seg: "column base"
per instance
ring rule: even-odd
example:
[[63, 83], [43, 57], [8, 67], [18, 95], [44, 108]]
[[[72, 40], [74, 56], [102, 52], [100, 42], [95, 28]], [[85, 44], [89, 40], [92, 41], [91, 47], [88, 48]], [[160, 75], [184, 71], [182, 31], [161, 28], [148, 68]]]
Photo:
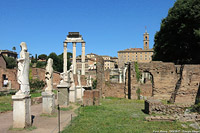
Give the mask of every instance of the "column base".
[[72, 103], [76, 102], [76, 87], [74, 86], [75, 87], [70, 87], [69, 90], [69, 102], [74, 102]]
[[30, 95], [26, 95], [20, 94], [22, 95], [14, 95], [12, 96], [13, 104], [13, 128], [25, 128], [31, 126], [31, 109], [30, 111], [31, 103], [31, 97]]
[[55, 94], [53, 93], [42, 92], [42, 105], [43, 109], [42, 109], [44, 114], [50, 114], [50, 115], [54, 113], [55, 111]]
[[69, 89], [70, 85], [66, 83], [62, 83], [62, 84], [57, 85], [58, 91], [58, 98], [57, 96], [58, 100], [58, 104], [61, 106], [68, 106], [69, 104]]

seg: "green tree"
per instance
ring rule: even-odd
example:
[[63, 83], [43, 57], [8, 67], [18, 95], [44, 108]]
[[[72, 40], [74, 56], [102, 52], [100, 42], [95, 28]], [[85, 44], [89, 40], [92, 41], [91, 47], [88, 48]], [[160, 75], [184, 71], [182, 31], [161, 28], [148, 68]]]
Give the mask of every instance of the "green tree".
[[15, 45], [12, 49], [14, 52], [16, 49]]
[[16, 59], [15, 59], [11, 57], [4, 56], [5, 59], [7, 63], [6, 67], [9, 69], [12, 69], [16, 67], [17, 66], [17, 62]]
[[45, 68], [46, 64], [46, 62], [38, 61], [36, 65], [37, 68]]
[[48, 58], [54, 59], [53, 60], [53, 69], [56, 71], [61, 72], [63, 71], [60, 71], [59, 64], [60, 63], [61, 63], [59, 59], [59, 58], [56, 53], [53, 52], [49, 54]]
[[46, 54], [42, 54], [38, 56], [38, 59], [45, 60], [47, 59], [47, 55]]
[[200, 0], [177, 0], [174, 5], [169, 11], [167, 17], [163, 19], [161, 24], [160, 31], [157, 32], [154, 39], [155, 44], [154, 45], [154, 51], [153, 60], [158, 60], [168, 62], [173, 62], [177, 64], [198, 63], [200, 63], [200, 56], [199, 52], [200, 48]]

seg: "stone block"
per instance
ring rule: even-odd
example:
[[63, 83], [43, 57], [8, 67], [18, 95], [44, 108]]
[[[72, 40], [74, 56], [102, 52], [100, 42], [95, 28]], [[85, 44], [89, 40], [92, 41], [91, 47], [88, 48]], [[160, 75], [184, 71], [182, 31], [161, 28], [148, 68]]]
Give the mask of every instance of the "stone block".
[[13, 104], [13, 128], [23, 128], [31, 126], [31, 108], [30, 110], [31, 102], [31, 97], [30, 95], [26, 96], [28, 95], [14, 95], [12, 96]]
[[55, 94], [54, 93], [50, 93], [42, 92], [42, 105], [43, 109], [42, 109], [44, 114], [53, 114], [55, 111]]
[[58, 91], [58, 95], [57, 100], [58, 98], [58, 104], [61, 106], [68, 106], [69, 104], [69, 85], [67, 84], [59, 84], [61, 85], [57, 85]]
[[70, 87], [69, 90], [69, 102], [74, 102], [72, 103], [76, 102], [76, 87], [74, 86], [75, 87]]

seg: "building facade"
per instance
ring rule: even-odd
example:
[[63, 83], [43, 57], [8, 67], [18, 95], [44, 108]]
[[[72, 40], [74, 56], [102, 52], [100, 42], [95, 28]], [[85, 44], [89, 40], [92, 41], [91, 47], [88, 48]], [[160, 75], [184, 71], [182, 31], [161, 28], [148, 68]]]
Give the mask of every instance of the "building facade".
[[124, 64], [128, 62], [134, 62], [132, 61], [137, 62], [148, 63], [152, 60], [153, 50], [154, 49], [149, 49], [149, 35], [146, 31], [143, 35], [143, 49], [141, 48], [131, 48], [119, 51], [118, 52], [118, 67], [120, 68], [124, 67]]

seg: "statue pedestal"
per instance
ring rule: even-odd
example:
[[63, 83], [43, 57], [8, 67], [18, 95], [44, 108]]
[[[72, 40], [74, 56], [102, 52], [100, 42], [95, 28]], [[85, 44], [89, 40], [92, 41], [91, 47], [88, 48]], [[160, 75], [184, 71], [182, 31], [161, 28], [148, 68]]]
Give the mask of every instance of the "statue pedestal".
[[31, 96], [29, 95], [20, 94], [18, 95], [14, 95], [12, 96], [13, 104], [13, 128], [24, 128], [30, 126], [31, 126], [31, 109], [30, 111], [31, 103]]
[[77, 86], [76, 89], [76, 100], [78, 101], [82, 101], [83, 99], [83, 93], [84, 89], [80, 86]]
[[64, 83], [57, 85], [58, 91], [58, 104], [61, 106], [65, 106], [69, 105], [69, 90], [70, 84], [68, 83]]
[[70, 87], [69, 90], [69, 101], [72, 102], [76, 102], [76, 87], [74, 86], [75, 87]]
[[43, 109], [42, 109], [44, 114], [51, 114], [55, 112], [55, 97], [54, 93], [52, 93], [42, 92], [42, 105]]

